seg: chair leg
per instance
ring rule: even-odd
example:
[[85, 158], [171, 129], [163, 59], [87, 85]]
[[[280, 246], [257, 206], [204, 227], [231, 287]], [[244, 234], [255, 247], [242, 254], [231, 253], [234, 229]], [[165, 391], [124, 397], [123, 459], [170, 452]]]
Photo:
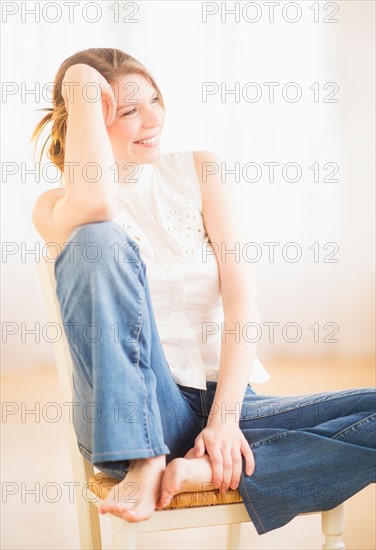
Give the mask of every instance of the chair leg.
[[129, 522], [115, 516], [111, 516], [112, 532], [112, 550], [137, 550], [137, 524]]
[[76, 492], [75, 496], [77, 500], [77, 510], [81, 550], [102, 550], [99, 517], [97, 507], [93, 504], [83, 499], [81, 495]]
[[[75, 485], [74, 492], [77, 508], [80, 542], [81, 550], [102, 550], [99, 514], [97, 507], [92, 500], [88, 499], [89, 491], [84, 498], [82, 491]], [[76, 450], [72, 454], [73, 470], [75, 479], [84, 479], [88, 480], [94, 472], [92, 465], [87, 461], [81, 458]], [[70, 430], [71, 448], [76, 441]]]
[[239, 550], [240, 544], [241, 523], [237, 523], [235, 524], [228, 524], [227, 529], [227, 550]]
[[325, 542], [323, 546], [323, 550], [344, 550], [345, 546], [341, 539], [344, 532], [344, 502], [335, 508], [322, 513], [322, 531], [325, 536]]

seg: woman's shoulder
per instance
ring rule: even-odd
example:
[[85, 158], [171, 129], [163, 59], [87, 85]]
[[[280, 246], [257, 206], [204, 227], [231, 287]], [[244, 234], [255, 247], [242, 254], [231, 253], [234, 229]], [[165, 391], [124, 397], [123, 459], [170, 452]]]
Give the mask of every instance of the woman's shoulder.
[[65, 195], [66, 191], [66, 189], [62, 187], [58, 188], [56, 188], [50, 189], [37, 196], [34, 203], [33, 208], [36, 208], [46, 204], [46, 203], [50, 204], [54, 204], [57, 200]]

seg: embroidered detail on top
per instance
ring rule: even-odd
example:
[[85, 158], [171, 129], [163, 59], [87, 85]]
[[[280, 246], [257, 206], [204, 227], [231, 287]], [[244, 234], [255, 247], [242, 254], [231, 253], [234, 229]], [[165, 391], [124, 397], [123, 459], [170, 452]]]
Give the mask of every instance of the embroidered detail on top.
[[179, 237], [181, 241], [182, 249], [187, 257], [192, 257], [198, 254], [202, 247], [203, 243], [209, 240], [206, 230], [204, 226], [202, 216], [198, 209], [194, 205], [196, 194], [192, 189], [184, 189], [180, 187], [176, 187], [168, 189], [168, 193], [176, 203], [176, 207], [166, 209], [165, 218], [166, 222], [165, 225], [168, 232]]
[[[167, 192], [173, 201], [174, 205], [162, 204], [163, 212], [163, 225], [166, 231], [178, 241], [185, 257], [190, 258], [197, 256], [201, 251], [204, 244], [210, 242], [199, 207], [196, 203], [197, 198], [196, 193], [191, 187], [184, 188], [175, 186], [172, 188], [168, 188]], [[142, 243], [143, 239], [139, 228], [131, 223], [120, 221], [123, 228], [137, 243]]]
[[201, 215], [195, 210], [178, 207], [174, 208], [169, 208], [165, 216], [166, 222], [166, 230], [173, 235], [176, 235], [182, 241], [181, 244], [183, 250], [186, 256], [191, 257], [197, 254], [201, 249], [203, 243], [209, 240], [205, 230]]
[[168, 192], [173, 199], [178, 203], [187, 205], [191, 204], [193, 199], [194, 199], [194, 192], [190, 191], [191, 192], [187, 193], [181, 188], [176, 188], [171, 189], [168, 190]]

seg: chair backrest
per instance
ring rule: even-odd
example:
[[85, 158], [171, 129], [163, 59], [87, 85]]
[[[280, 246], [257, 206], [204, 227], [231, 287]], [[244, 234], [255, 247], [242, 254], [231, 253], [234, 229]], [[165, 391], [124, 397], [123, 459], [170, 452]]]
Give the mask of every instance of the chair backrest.
[[56, 282], [54, 274], [54, 261], [49, 261], [42, 257], [37, 266], [47, 309], [48, 321], [59, 326], [59, 332], [61, 336], [54, 344], [54, 350], [56, 365], [58, 372], [60, 387], [65, 400], [71, 399], [72, 385], [72, 376], [73, 366], [67, 340], [64, 332], [64, 328], [60, 314], [59, 304], [57, 299], [56, 290]]
[[[53, 323], [59, 327], [59, 332], [61, 336], [53, 345], [54, 349], [55, 361], [58, 373], [59, 383], [64, 402], [72, 403], [72, 379], [73, 365], [70, 352], [69, 347], [60, 313], [60, 309], [56, 293], [56, 282], [54, 272], [54, 262], [42, 258], [37, 264], [38, 273], [41, 284], [47, 310], [48, 322]], [[71, 458], [75, 481], [79, 482], [81, 490], [87, 483], [89, 479], [94, 473], [94, 468], [80, 453], [78, 449], [77, 442], [72, 420], [68, 418], [67, 424]], [[73, 411], [75, 407], [71, 406], [68, 411]]]

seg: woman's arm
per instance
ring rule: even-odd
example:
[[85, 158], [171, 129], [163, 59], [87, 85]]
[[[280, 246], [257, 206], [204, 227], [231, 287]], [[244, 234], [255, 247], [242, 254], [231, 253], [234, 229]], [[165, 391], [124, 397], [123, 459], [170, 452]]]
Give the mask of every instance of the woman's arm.
[[116, 110], [114, 95], [109, 84], [99, 72], [85, 64], [76, 64], [67, 69], [62, 86], [62, 93], [68, 113], [64, 162], [65, 166], [64, 177], [68, 197], [87, 206], [111, 206], [116, 202], [117, 188], [114, 166], [115, 160], [106, 126], [112, 124]]
[[[107, 81], [94, 69], [84, 64], [78, 64], [68, 68], [65, 75], [61, 92], [63, 97], [68, 115], [64, 155], [64, 179], [66, 187], [47, 191], [38, 197], [32, 212], [32, 220], [38, 232], [46, 242], [53, 241], [62, 247], [75, 227], [87, 223], [111, 220], [116, 216], [116, 200], [117, 186], [114, 174], [114, 157], [106, 126], [111, 124], [115, 116], [116, 106], [113, 93]], [[98, 101], [94, 102], [87, 101], [96, 93], [98, 91]]]
[[[259, 313], [257, 303], [254, 264], [246, 260], [247, 256], [247, 245], [250, 241], [237, 212], [230, 184], [221, 181], [220, 171], [214, 175], [202, 176], [205, 163], [211, 163], [208, 172], [214, 163], [220, 168], [221, 161], [215, 154], [204, 151], [194, 152], [196, 168], [202, 190], [204, 223], [215, 252], [219, 269], [221, 293], [224, 312], [224, 320], [219, 375], [216, 396], [216, 404], [225, 403], [228, 410], [236, 410], [236, 406], [242, 403], [252, 364], [256, 354], [256, 344], [249, 341], [252, 335], [252, 331], [248, 324], [252, 322], [259, 323]], [[234, 415], [224, 414], [225, 409], [223, 406], [223, 414], [213, 414], [210, 420], [235, 420]], [[235, 419], [239, 422], [239, 414]]]
[[[219, 269], [221, 291], [224, 313], [224, 325], [222, 333], [222, 340], [218, 381], [212, 409], [207, 426], [217, 436], [220, 431], [228, 436], [229, 432], [236, 434], [234, 446], [239, 450], [234, 452], [228, 445], [223, 447], [221, 458], [218, 439], [212, 454], [215, 458], [213, 464], [213, 479], [218, 478], [223, 480], [227, 486], [230, 480], [240, 477], [240, 448], [246, 457], [248, 467], [255, 465], [248, 444], [238, 428], [241, 408], [252, 365], [256, 352], [256, 344], [249, 341], [252, 333], [249, 323], [259, 323], [259, 313], [257, 305], [254, 265], [247, 260], [247, 250], [246, 245], [250, 240], [239, 218], [230, 184], [221, 181], [221, 160], [214, 154], [204, 151], [194, 152], [196, 169], [202, 192], [204, 223], [210, 240], [215, 251]], [[230, 469], [234, 460], [237, 464], [231, 478]], [[218, 167], [217, 173], [205, 176]], [[197, 445], [202, 451], [202, 442]], [[233, 460], [230, 455], [235, 455]]]

